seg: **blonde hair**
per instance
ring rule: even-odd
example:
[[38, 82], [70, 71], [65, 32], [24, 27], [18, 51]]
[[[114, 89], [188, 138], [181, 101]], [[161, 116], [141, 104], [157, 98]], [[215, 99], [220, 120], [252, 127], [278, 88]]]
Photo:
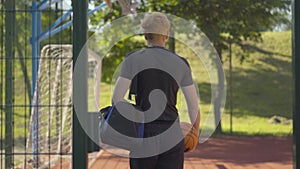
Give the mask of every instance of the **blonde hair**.
[[141, 25], [143, 32], [143, 33], [158, 34], [165, 35], [169, 36], [168, 35], [170, 28], [170, 22], [165, 14], [158, 12], [154, 12], [147, 15], [146, 15], [142, 21]]

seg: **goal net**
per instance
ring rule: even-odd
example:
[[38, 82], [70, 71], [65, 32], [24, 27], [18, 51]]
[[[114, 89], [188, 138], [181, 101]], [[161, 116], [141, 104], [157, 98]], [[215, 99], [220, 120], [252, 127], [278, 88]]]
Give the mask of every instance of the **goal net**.
[[[72, 152], [72, 115], [73, 111], [72, 100], [72, 78], [73, 70], [72, 49], [72, 45], [47, 45], [42, 49], [39, 63], [39, 67], [32, 105], [30, 121], [30, 129], [26, 145], [27, 153], [32, 154], [25, 163], [26, 166], [36, 168], [51, 168], [59, 162], [64, 162], [68, 161], [71, 162]], [[94, 78], [98, 72], [95, 70], [96, 66], [89, 66], [89, 78]], [[98, 60], [91, 57], [88, 64], [97, 65], [99, 58]], [[90, 54], [90, 51], [88, 54], [95, 57], [95, 53]]]

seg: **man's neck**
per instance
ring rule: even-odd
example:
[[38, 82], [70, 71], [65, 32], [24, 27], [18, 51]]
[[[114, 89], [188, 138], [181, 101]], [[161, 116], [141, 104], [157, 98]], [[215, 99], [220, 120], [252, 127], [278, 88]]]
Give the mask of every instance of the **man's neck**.
[[160, 41], [162, 42], [149, 42], [148, 40], [148, 45], [149, 47], [158, 46], [166, 48], [165, 47], [165, 42]]

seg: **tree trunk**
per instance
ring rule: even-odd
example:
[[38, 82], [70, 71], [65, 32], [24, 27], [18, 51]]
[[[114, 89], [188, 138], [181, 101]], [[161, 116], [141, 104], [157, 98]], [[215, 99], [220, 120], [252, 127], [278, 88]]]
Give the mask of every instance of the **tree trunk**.
[[[224, 94], [225, 86], [225, 78], [223, 75], [223, 69], [222, 64], [217, 64], [219, 63], [216, 57], [215, 62], [217, 66], [218, 74], [218, 91], [216, 96], [214, 99], [214, 107], [215, 123], [216, 127], [215, 134], [221, 134], [222, 132], [221, 113], [222, 97], [223, 99], [225, 92]], [[216, 45], [215, 46], [215, 47], [219, 55], [219, 60], [220, 58], [221, 62], [222, 63], [222, 49]]]
[[22, 55], [21, 47], [18, 41], [16, 42], [18, 54], [21, 67], [21, 69], [23, 73], [25, 81], [25, 85], [27, 90], [28, 99], [29, 99], [31, 105], [31, 86], [29, 78], [27, 71], [27, 68], [25, 63], [25, 59], [22, 58], [23, 54]]
[[174, 53], [175, 53], [175, 36], [174, 29], [173, 31], [171, 27], [170, 32], [168, 44], [169, 44], [169, 50]]

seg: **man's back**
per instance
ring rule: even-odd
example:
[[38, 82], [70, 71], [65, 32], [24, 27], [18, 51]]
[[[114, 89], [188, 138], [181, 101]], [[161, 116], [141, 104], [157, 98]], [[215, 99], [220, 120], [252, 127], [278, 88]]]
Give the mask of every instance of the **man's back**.
[[[145, 112], [146, 120], [147, 122], [147, 115], [151, 117], [155, 116], [158, 118], [154, 121], [174, 121], [177, 119], [178, 115], [176, 107], [177, 93], [180, 86], [185, 86], [193, 84], [189, 66], [186, 60], [182, 58], [162, 47], [158, 47], [154, 46], [156, 47], [151, 47], [138, 51], [132, 53], [128, 55], [124, 62], [121, 72], [121, 77], [128, 78], [132, 79], [131, 86], [131, 94], [136, 95], [136, 103], [145, 111], [151, 108], [152, 112]], [[161, 114], [156, 116], [157, 113], [163, 113]]]

